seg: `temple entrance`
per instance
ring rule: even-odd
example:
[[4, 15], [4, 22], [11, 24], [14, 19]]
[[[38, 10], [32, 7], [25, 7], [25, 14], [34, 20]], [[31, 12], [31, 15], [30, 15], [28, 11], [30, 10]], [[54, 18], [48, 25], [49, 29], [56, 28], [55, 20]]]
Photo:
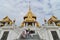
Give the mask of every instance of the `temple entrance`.
[[27, 22], [26, 21], [25, 26], [35, 26], [35, 22]]
[[19, 38], [19, 39], [16, 40], [41, 40], [38, 33], [35, 32], [35, 30], [26, 30], [22, 32]]
[[31, 25], [32, 27], [32, 22], [30, 22], [29, 21], [28, 26]]

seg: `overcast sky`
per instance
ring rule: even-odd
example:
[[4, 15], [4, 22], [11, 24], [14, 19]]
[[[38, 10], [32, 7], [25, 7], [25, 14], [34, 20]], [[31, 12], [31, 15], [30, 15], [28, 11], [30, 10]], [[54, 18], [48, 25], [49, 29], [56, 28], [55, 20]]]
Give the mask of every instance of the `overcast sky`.
[[30, 6], [32, 11], [35, 16], [36, 14], [37, 20], [40, 24], [43, 24], [44, 22], [44, 18], [48, 20], [51, 16], [52, 14], [56, 16], [56, 18], [57, 16], [59, 20], [60, 18], [59, 19], [60, 15], [60, 0], [4, 0], [0, 0], [0, 20], [2, 20], [2, 18], [6, 17], [4, 16], [9, 16], [9, 18], [13, 20], [16, 19], [16, 24], [19, 25], [22, 23], [23, 19], [23, 17], [27, 14], [28, 10], [29, 2], [30, 1]]

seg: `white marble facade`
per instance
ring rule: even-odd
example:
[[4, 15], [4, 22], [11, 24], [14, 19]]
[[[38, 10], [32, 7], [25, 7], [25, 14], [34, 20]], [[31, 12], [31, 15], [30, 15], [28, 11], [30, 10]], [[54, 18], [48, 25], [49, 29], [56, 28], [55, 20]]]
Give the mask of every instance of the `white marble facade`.
[[56, 31], [59, 38], [60, 40], [60, 27], [56, 26], [41, 26], [40, 28], [34, 27], [36, 26], [32, 27], [33, 26], [29, 27], [28, 26], [21, 28], [17, 27], [13, 26], [15, 27], [11, 26], [6, 26], [8, 27], [4, 26], [6, 27], [1, 27], [0, 30], [0, 39], [1, 39], [4, 32], [5, 31], [9, 31], [9, 33], [7, 39], [8, 40], [14, 40], [19, 38], [22, 32], [26, 29], [30, 28], [31, 30], [35, 30], [35, 33], [38, 33], [39, 37], [44, 40], [54, 40], [53, 37], [52, 33], [50, 32], [52, 31]]

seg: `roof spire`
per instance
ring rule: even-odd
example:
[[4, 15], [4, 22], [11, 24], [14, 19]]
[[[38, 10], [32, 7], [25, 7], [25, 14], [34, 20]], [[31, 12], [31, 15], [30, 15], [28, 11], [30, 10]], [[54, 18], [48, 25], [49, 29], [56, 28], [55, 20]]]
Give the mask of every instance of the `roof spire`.
[[31, 1], [29, 1], [29, 11], [31, 11], [31, 9], [30, 5]]

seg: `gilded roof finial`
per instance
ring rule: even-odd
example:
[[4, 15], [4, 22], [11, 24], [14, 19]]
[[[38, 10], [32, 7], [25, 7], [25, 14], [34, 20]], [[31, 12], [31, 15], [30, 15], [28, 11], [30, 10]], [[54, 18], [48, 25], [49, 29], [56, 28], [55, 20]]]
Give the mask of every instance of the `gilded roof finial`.
[[29, 0], [29, 11], [31, 11], [30, 2]]
[[29, 1], [28, 5], [29, 3], [28, 7], [28, 11], [26, 16], [23, 17], [30, 17], [28, 18], [32, 17], [30, 18], [35, 17], [36, 19], [36, 17], [32, 12], [30, 5], [31, 1]]

